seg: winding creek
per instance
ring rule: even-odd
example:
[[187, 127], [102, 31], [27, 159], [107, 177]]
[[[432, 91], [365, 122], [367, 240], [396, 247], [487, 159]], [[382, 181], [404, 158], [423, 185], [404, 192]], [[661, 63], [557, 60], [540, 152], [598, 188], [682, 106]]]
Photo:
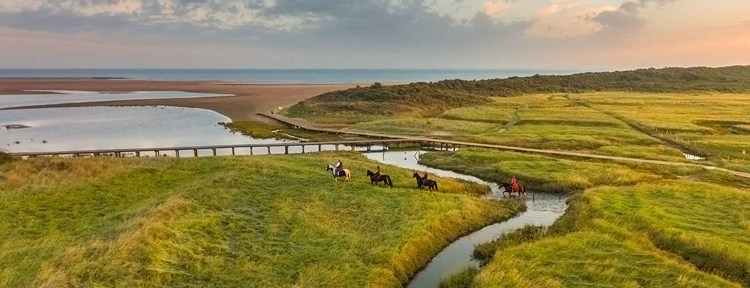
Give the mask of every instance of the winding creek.
[[[492, 241], [504, 234], [523, 227], [527, 225], [548, 226], [564, 214], [567, 207], [566, 199], [558, 195], [546, 193], [535, 193], [530, 191], [526, 202], [527, 210], [515, 217], [504, 222], [492, 224], [470, 234], [458, 239], [446, 247], [430, 261], [428, 265], [413, 277], [408, 287], [439, 287], [441, 280], [455, 273], [470, 267], [479, 267], [479, 262], [475, 260], [471, 256], [475, 246], [479, 244]], [[368, 158], [386, 164], [397, 166], [402, 168], [428, 172], [439, 176], [457, 178], [487, 185], [491, 187], [491, 198], [502, 198], [502, 189], [495, 183], [489, 183], [475, 177], [450, 171], [433, 168], [418, 163], [419, 156], [427, 152], [419, 151], [389, 151], [383, 152], [362, 153]]]

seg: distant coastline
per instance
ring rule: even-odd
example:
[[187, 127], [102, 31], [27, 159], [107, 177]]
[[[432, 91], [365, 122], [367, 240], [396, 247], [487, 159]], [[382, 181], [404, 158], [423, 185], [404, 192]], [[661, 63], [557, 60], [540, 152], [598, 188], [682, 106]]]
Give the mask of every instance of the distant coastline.
[[218, 81], [247, 84], [348, 84], [380, 82], [389, 84], [419, 82], [431, 82], [449, 79], [478, 80], [500, 78], [530, 76], [537, 74], [548, 75], [564, 75], [585, 72], [581, 70], [551, 69], [27, 69], [0, 69], [0, 79], [88, 79], [123, 80], [180, 81]]

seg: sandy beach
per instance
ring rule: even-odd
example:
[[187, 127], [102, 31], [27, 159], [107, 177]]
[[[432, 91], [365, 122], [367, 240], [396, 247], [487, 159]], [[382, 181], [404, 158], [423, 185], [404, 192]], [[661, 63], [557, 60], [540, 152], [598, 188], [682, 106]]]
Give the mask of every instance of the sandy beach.
[[30, 106], [35, 108], [48, 107], [114, 106], [166, 105], [171, 106], [210, 109], [224, 115], [235, 121], [252, 120], [261, 120], [255, 113], [268, 112], [279, 106], [286, 107], [308, 98], [332, 91], [355, 87], [358, 84], [241, 84], [212, 81], [156, 81], [134, 80], [114, 80], [90, 78], [36, 79], [0, 79], [0, 94], [33, 94], [28, 90], [65, 90], [88, 91], [115, 91], [119, 92], [138, 91], [178, 91], [202, 93], [231, 94], [236, 96], [182, 99], [133, 100], [34, 106]]

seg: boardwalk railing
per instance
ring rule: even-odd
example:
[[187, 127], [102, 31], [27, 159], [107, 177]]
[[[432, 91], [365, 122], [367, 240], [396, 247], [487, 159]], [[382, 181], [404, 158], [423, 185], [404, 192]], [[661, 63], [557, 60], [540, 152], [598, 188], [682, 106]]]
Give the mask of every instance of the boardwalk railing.
[[[61, 156], [84, 157], [112, 156], [117, 157], [148, 157], [171, 156], [175, 157], [188, 156], [196, 157], [201, 156], [234, 155], [290, 154], [295, 154], [326, 151], [339, 151], [343, 150], [360, 151], [379, 151], [388, 150], [389, 146], [400, 144], [424, 145], [429, 143], [407, 139], [381, 139], [377, 140], [363, 140], [316, 142], [293, 142], [258, 144], [220, 145], [173, 147], [149, 148], [107, 149], [40, 152], [15, 152], [10, 154], [17, 157], [39, 157], [48, 156], [57, 157]], [[276, 148], [276, 152], [271, 151]]]

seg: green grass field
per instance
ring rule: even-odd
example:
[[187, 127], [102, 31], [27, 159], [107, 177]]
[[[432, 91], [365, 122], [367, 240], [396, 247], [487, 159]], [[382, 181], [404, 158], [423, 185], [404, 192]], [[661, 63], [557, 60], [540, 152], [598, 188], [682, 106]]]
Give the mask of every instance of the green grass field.
[[[339, 121], [353, 131], [385, 133], [399, 135], [424, 136], [455, 140], [546, 149], [558, 149], [608, 155], [671, 161], [687, 161], [682, 152], [707, 157], [713, 164], [729, 166], [729, 161], [750, 163], [750, 117], [750, 96], [746, 94], [729, 94], [698, 92], [678, 93], [591, 92], [587, 93], [574, 93], [535, 94], [512, 97], [486, 97], [491, 100], [475, 106], [449, 108], [438, 114], [395, 113], [384, 118], [364, 118], [358, 121]], [[324, 123], [332, 123], [332, 118]]]
[[496, 255], [477, 273], [467, 271], [446, 280], [445, 287], [475, 286], [480, 287], [568, 287], [591, 286], [636, 287], [738, 287], [750, 285], [750, 221], [750, 179], [737, 178], [723, 173], [708, 171], [701, 168], [656, 166], [648, 164], [606, 163], [477, 149], [463, 149], [457, 152], [442, 152], [423, 155], [423, 163], [446, 169], [462, 171], [490, 181], [507, 181], [507, 177], [515, 175], [532, 191], [583, 191], [573, 196], [567, 213], [545, 234], [532, 233], [521, 237], [512, 234], [497, 244], [481, 247], [480, 255]]
[[[376, 165], [357, 154], [322, 154], [311, 155], [197, 158], [189, 159], [38, 159], [0, 164], [0, 287], [52, 287], [85, 286], [159, 287], [168, 286], [191, 287], [398, 287], [450, 241], [481, 226], [510, 217], [523, 208], [521, 202], [484, 200], [476, 196], [488, 192], [485, 186], [448, 179], [438, 179], [442, 194], [416, 190], [410, 171], [381, 165], [394, 179], [395, 189], [371, 186], [364, 173]], [[352, 171], [353, 179], [349, 182], [332, 180], [324, 165], [341, 157]]]

